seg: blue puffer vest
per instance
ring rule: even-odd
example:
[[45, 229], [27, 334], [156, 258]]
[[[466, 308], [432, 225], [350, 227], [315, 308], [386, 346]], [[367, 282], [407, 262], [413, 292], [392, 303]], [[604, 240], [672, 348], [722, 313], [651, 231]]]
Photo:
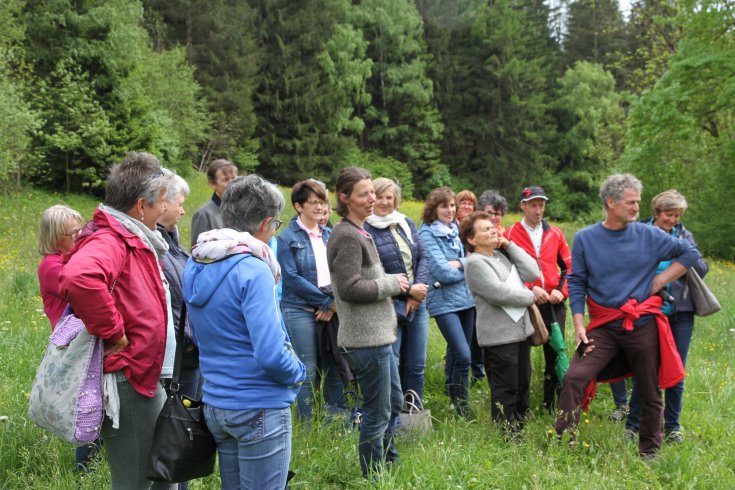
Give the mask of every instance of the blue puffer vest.
[[[474, 300], [465, 282], [464, 275], [464, 265], [466, 261], [463, 248], [458, 252], [452, 249], [450, 245], [450, 239], [445, 235], [432, 229], [423, 223], [419, 230], [419, 236], [429, 258], [430, 276], [427, 303], [430, 315], [433, 317], [474, 307]], [[452, 260], [460, 260], [463, 265], [463, 269], [452, 268], [447, 263]]]
[[[301, 228], [294, 217], [283, 231], [278, 236], [277, 258], [281, 268], [282, 286], [281, 308], [290, 307], [328, 310], [334, 299], [319, 289], [313, 248], [307, 232]], [[326, 245], [331, 232], [330, 228], [321, 227], [322, 239]]]
[[[389, 274], [406, 274], [407, 272], [398, 244], [390, 228], [379, 229], [366, 222], [363, 227], [372, 237], [385, 272]], [[416, 228], [410, 219], [406, 219], [411, 232], [413, 243], [411, 247], [412, 251], [412, 266], [414, 274], [414, 279], [413, 283], [428, 284], [429, 278], [429, 260], [419, 238]], [[406, 302], [408, 297], [405, 293], [394, 298], [394, 307], [399, 318], [406, 318]], [[404, 230], [399, 226], [395, 229], [403, 238], [408, 243]]]

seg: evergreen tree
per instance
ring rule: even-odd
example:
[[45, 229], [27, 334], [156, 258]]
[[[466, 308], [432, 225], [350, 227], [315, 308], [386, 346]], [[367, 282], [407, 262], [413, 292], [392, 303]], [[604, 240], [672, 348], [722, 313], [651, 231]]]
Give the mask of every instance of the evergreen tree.
[[469, 4], [452, 19], [434, 17], [428, 4], [429, 44], [437, 63], [432, 73], [435, 78], [440, 109], [446, 129], [442, 150], [443, 160], [462, 186], [478, 190], [495, 188], [514, 196], [521, 186], [545, 181], [550, 169], [551, 160], [545, 153], [546, 141], [553, 129], [548, 119], [545, 92], [553, 65], [549, 58], [533, 49], [538, 41], [527, 28], [532, 23], [525, 6], [506, 0], [500, 0], [491, 4]]
[[67, 0], [38, 0], [27, 4], [24, 19], [27, 30], [26, 54], [36, 79], [33, 89], [33, 105], [43, 116], [43, 127], [36, 134], [34, 145], [39, 151], [45, 166], [36, 170], [36, 178], [54, 186], [63, 185], [66, 190], [82, 187], [101, 189], [109, 165], [130, 149], [149, 151], [159, 156], [165, 165], [183, 170], [188, 169], [201, 134], [206, 131], [208, 120], [198, 97], [198, 88], [181, 50], [154, 52], [150, 48], [148, 35], [141, 26], [143, 15], [142, 4], [133, 0], [118, 0], [71, 3]]
[[681, 36], [681, 28], [673, 21], [682, 8], [680, 3], [669, 0], [637, 0], [632, 6], [629, 19], [626, 27], [628, 43], [628, 48], [621, 58], [620, 69], [625, 75], [625, 88], [637, 94], [652, 87], [665, 71], [668, 59], [675, 51], [678, 42]]
[[623, 53], [627, 48], [626, 43], [625, 24], [619, 8], [618, 0], [573, 0], [569, 6], [567, 34], [564, 40], [565, 66], [572, 67], [576, 61], [586, 61], [602, 65], [605, 69], [612, 72], [618, 85], [622, 86], [624, 79], [624, 74], [620, 68], [619, 63]]
[[435, 102], [433, 84], [427, 73], [429, 60], [423, 35], [423, 22], [412, 0], [363, 0], [357, 8], [356, 22], [369, 43], [368, 54], [373, 63], [372, 74], [367, 85], [373, 103], [364, 110], [365, 129], [360, 138], [362, 149], [376, 151], [406, 164], [421, 195], [431, 190], [424, 185], [440, 164], [440, 144], [443, 128]]
[[0, 12], [0, 187], [6, 188], [12, 180], [18, 186], [25, 169], [35, 163], [30, 147], [31, 140], [30, 133], [38, 127], [39, 121], [37, 114], [32, 111], [25, 98], [28, 80], [25, 76], [25, 67], [21, 46], [24, 36], [23, 26], [19, 19], [24, 2], [20, 0], [7, 0]]
[[560, 219], [573, 220], [598, 208], [597, 201], [592, 199], [601, 181], [622, 154], [625, 116], [621, 103], [621, 98], [615, 91], [615, 82], [611, 74], [597, 64], [581, 61], [567, 71], [560, 80], [557, 97], [551, 108], [558, 124], [556, 146], [558, 165], [550, 186], [554, 195], [559, 197], [552, 201], [554, 216]]
[[243, 167], [252, 167], [256, 165], [257, 143], [255, 136], [255, 116], [253, 100], [259, 56], [255, 38], [254, 11], [246, 1], [220, 0], [145, 0], [148, 30], [154, 38], [159, 49], [169, 49], [177, 45], [183, 46], [186, 51], [186, 59], [196, 68], [195, 77], [202, 87], [213, 121], [212, 131], [203, 142], [202, 155], [199, 164], [200, 168], [212, 158], [229, 158]]
[[257, 134], [260, 145], [260, 172], [287, 184], [303, 178], [314, 177], [329, 181], [338, 169], [348, 164], [346, 157], [356, 146], [355, 134], [362, 130], [363, 124], [353, 111], [356, 104], [364, 100], [364, 82], [369, 74], [370, 61], [364, 59], [365, 43], [361, 33], [347, 23], [347, 10], [350, 6], [348, 0], [306, 0], [299, 2], [287, 0], [253, 0], [256, 17], [257, 40], [263, 55], [258, 74], [259, 84], [256, 93]]

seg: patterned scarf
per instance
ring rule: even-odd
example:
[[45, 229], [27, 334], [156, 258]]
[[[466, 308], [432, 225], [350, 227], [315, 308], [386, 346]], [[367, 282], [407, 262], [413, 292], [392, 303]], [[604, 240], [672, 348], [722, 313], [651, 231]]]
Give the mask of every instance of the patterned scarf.
[[200, 234], [192, 252], [192, 257], [199, 263], [210, 263], [232, 255], [241, 254], [251, 254], [266, 263], [269, 267], [277, 285], [280, 279], [280, 266], [272, 250], [268, 245], [254, 237], [249, 233], [226, 228], [208, 231]]

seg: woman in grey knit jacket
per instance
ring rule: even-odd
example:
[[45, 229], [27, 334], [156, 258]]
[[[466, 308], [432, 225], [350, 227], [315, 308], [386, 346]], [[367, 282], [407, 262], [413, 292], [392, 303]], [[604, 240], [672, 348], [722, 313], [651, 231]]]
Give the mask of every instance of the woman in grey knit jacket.
[[483, 348], [490, 369], [491, 407], [493, 420], [506, 422], [506, 428], [513, 433], [520, 431], [529, 406], [531, 370], [530, 345], [528, 338], [534, 331], [526, 308], [534, 303], [534, 294], [522, 283], [535, 281], [539, 276], [539, 270], [534, 259], [521, 248], [508, 240], [495, 228], [488, 213], [475, 211], [461, 223], [460, 236], [466, 248], [472, 253], [467, 262], [465, 272], [466, 282], [475, 300], [477, 312], [476, 325], [478, 344]]
[[403, 399], [396, 360], [392, 353], [392, 345], [396, 340], [396, 317], [391, 298], [408, 290], [408, 280], [405, 275], [385, 273], [372, 238], [363, 228], [366, 218], [372, 214], [376, 198], [370, 174], [367, 170], [349, 166], [341, 171], [336, 183], [337, 203], [336, 211], [343, 218], [334, 228], [327, 246], [327, 258], [340, 325], [338, 343], [354, 374], [362, 394], [363, 410], [360, 426], [359, 456], [363, 476], [368, 477], [370, 473], [381, 471], [384, 462], [390, 463], [399, 459], [394, 447], [396, 423], [402, 407]]

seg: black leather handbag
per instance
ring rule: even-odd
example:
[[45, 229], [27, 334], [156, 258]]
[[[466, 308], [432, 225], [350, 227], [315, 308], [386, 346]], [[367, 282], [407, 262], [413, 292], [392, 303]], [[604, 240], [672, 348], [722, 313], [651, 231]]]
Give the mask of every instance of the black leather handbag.
[[216, 445], [213, 437], [206, 424], [201, 402], [178, 394], [178, 386], [184, 342], [184, 327], [186, 315], [186, 304], [183, 303], [177, 335], [177, 345], [171, 387], [166, 401], [158, 417], [155, 427], [152, 445], [148, 457], [147, 479], [157, 482], [177, 483], [207, 476], [213, 473], [216, 459]]

